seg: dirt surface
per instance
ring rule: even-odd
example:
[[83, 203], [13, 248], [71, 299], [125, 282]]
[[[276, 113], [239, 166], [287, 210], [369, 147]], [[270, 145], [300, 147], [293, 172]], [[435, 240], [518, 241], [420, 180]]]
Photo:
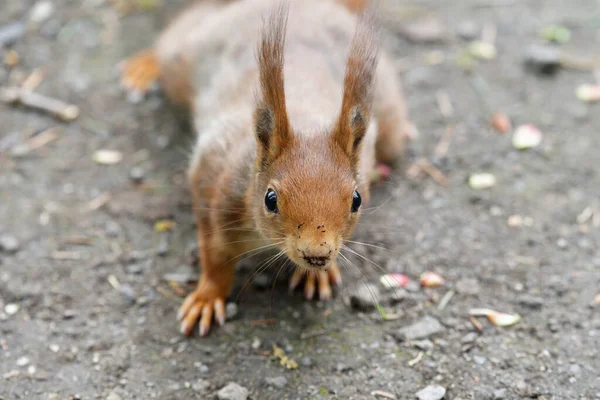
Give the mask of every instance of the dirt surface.
[[[16, 67], [0, 66], [0, 85], [17, 84], [39, 67], [45, 76], [37, 91], [80, 106], [81, 116], [68, 124], [31, 109], [0, 104], [0, 253], [0, 399], [212, 399], [231, 381], [248, 389], [250, 399], [373, 399], [376, 389], [400, 399], [414, 399], [417, 391], [434, 384], [446, 388], [446, 399], [600, 399], [600, 306], [593, 302], [600, 289], [600, 115], [598, 107], [581, 102], [574, 94], [578, 84], [595, 82], [592, 72], [562, 69], [547, 77], [524, 68], [522, 56], [528, 45], [541, 42], [538, 29], [557, 22], [571, 28], [571, 41], [559, 48], [575, 55], [600, 56], [600, 3], [596, 1], [473, 0], [456, 2], [421, 1], [416, 3], [443, 21], [448, 30], [445, 43], [414, 43], [391, 31], [387, 42], [402, 72], [412, 117], [421, 132], [414, 154], [428, 158], [450, 179], [446, 188], [425, 176], [410, 180], [400, 172], [375, 189], [375, 199], [354, 237], [373, 246], [349, 246], [374, 262], [347, 254], [359, 269], [345, 268], [345, 284], [331, 304], [303, 301], [301, 293], [288, 295], [284, 278], [271, 286], [273, 270], [238, 294], [258, 260], [244, 261], [232, 301], [238, 302], [238, 315], [204, 339], [180, 336], [175, 315], [180, 298], [163, 277], [168, 273], [193, 274], [194, 225], [184, 175], [193, 135], [158, 94], [133, 105], [119, 89], [115, 66], [121, 59], [150, 44], [167, 19], [185, 2], [169, 1], [169, 7], [121, 17], [110, 2], [55, 0], [52, 13], [37, 25], [29, 20], [34, 1], [2, 0], [0, 30], [11, 22], [24, 21], [30, 29], [11, 46], [21, 58]], [[472, 73], [464, 73], [455, 60], [467, 43], [454, 35], [466, 22], [496, 28], [496, 59], [477, 62]], [[532, 122], [545, 133], [541, 146], [524, 152], [513, 149], [510, 134], [497, 134], [487, 122], [495, 110], [509, 114], [514, 126]], [[380, 269], [407, 274], [415, 282], [424, 270], [436, 271], [446, 279], [444, 287], [400, 289], [396, 297], [379, 284]], [[354, 311], [345, 300], [365, 280], [379, 287], [385, 312], [402, 316], [386, 322], [375, 309]], [[468, 317], [470, 308], [485, 307], [522, 316], [517, 325], [500, 328], [479, 317], [480, 333]], [[444, 328], [421, 341], [399, 341], [399, 330], [428, 316], [438, 319]], [[15, 148], [52, 127], [57, 138], [25, 154], [15, 154]], [[487, 190], [472, 190], [465, 181], [475, 171], [495, 174], [497, 185]], [[122, 151], [124, 160], [114, 165], [97, 165], [91, 157], [98, 148]], [[450, 125], [457, 127], [446, 157], [435, 157], [435, 147]], [[299, 365], [290, 371], [272, 357], [274, 343]], [[444, 118], [438, 105], [439, 90], [448, 95], [455, 113]], [[404, 21], [415, 10], [404, 3], [387, 16]], [[163, 217], [177, 222], [171, 232], [155, 232], [154, 223]], [[136, 188], [131, 178], [142, 171], [146, 186]], [[442, 311], [437, 305], [450, 289], [455, 293]]]

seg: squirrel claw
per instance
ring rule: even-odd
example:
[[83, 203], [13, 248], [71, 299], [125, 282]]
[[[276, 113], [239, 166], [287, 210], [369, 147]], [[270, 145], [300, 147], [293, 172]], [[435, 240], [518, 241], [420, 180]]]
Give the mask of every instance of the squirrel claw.
[[316, 271], [318, 272], [309, 271], [299, 268], [295, 270], [290, 280], [289, 287], [291, 293], [300, 283], [303, 277], [306, 277], [304, 285], [304, 296], [307, 300], [311, 300], [314, 296], [318, 286], [318, 296], [319, 300], [324, 301], [330, 300], [332, 296], [332, 286], [337, 286], [341, 284], [341, 274], [337, 266], [333, 266], [328, 271]]
[[202, 337], [207, 335], [211, 327], [213, 315], [219, 324], [223, 325], [225, 321], [225, 304], [223, 298], [209, 299], [205, 299], [205, 296], [197, 290], [188, 295], [178, 311], [178, 319], [181, 320], [180, 331], [184, 336], [190, 336], [195, 324], [199, 321], [199, 333]]
[[121, 73], [121, 86], [127, 90], [144, 94], [150, 90], [158, 80], [160, 73], [160, 69], [158, 61], [155, 54], [152, 49], [147, 49], [136, 54], [119, 64], [119, 69]]

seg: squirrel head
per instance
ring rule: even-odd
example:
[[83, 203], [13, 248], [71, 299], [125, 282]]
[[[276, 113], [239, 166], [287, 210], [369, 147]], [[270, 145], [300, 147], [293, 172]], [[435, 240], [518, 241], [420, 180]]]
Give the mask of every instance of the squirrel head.
[[372, 99], [372, 86], [377, 60], [377, 49], [367, 13], [359, 21], [351, 46], [345, 74], [341, 110], [335, 122], [325, 133], [313, 135], [301, 135], [292, 128], [287, 116], [283, 74], [285, 33], [287, 21], [287, 3], [280, 2], [264, 27], [258, 49], [258, 60], [260, 72], [260, 96], [254, 115], [254, 126], [257, 143], [256, 174], [254, 185], [254, 215], [260, 233], [276, 242], [282, 242], [279, 246], [294, 263], [306, 269], [328, 269], [336, 259], [344, 240], [350, 237], [361, 214], [361, 196], [358, 190], [358, 171], [362, 141], [369, 127], [370, 107]]

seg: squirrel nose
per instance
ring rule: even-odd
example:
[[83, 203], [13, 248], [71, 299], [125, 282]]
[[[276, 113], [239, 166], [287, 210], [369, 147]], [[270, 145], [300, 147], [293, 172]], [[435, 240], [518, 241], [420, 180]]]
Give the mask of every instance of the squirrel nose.
[[304, 260], [309, 264], [315, 266], [323, 266], [329, 261], [330, 257], [328, 256], [316, 256], [304, 255]]

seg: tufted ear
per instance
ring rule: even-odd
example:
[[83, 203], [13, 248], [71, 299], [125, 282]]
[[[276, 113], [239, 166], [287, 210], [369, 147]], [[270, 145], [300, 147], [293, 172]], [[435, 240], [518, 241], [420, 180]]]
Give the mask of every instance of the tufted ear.
[[284, 87], [284, 76], [283, 71], [285, 38], [289, 6], [287, 1], [280, 1], [272, 10], [270, 17], [264, 22], [261, 37], [257, 51], [260, 76], [260, 90], [258, 102], [254, 114], [254, 124], [258, 147], [258, 159], [260, 163], [265, 164], [277, 157], [283, 148], [290, 144], [292, 134], [287, 115]]
[[359, 148], [369, 126], [371, 105], [373, 97], [373, 87], [378, 55], [378, 33], [375, 29], [374, 19], [375, 15], [373, 9], [368, 9], [360, 16], [351, 45], [345, 73], [341, 112], [333, 132], [333, 139], [348, 155], [358, 160]]

